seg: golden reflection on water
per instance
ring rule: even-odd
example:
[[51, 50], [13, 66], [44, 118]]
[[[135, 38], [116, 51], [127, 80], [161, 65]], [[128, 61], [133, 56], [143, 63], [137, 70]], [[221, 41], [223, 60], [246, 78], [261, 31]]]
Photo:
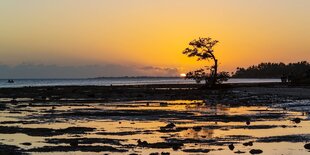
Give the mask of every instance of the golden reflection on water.
[[[251, 126], [260, 125], [270, 125], [287, 126], [286, 128], [278, 127], [267, 129], [249, 129], [243, 128], [233, 129], [229, 127], [238, 126], [245, 126], [245, 122], [223, 122], [197, 121], [189, 119], [181, 119], [175, 118], [173, 119], [159, 118], [155, 120], [138, 120], [123, 118], [118, 119], [106, 117], [84, 118], [67, 118], [63, 119], [51, 118], [49, 122], [25, 124], [19, 123], [0, 125], [3, 126], [18, 126], [26, 128], [48, 128], [57, 129], [75, 126], [96, 128], [96, 131], [83, 135], [72, 135], [68, 134], [51, 137], [34, 137], [19, 133], [13, 134], [0, 134], [0, 142], [5, 144], [16, 145], [20, 147], [27, 148], [40, 147], [53, 144], [44, 143], [44, 139], [49, 138], [73, 138], [77, 136], [87, 138], [102, 138], [121, 139], [128, 140], [121, 144], [132, 144], [136, 145], [138, 139], [145, 140], [150, 143], [165, 142], [165, 137], [185, 139], [187, 138], [194, 139], [211, 139], [236, 135], [252, 136], [256, 138], [263, 137], [296, 134], [310, 134], [310, 125], [308, 121], [303, 121], [299, 124], [295, 124], [288, 119], [296, 117], [307, 118], [298, 112], [289, 112], [281, 110], [264, 107], [230, 107], [219, 104], [211, 105], [206, 104], [202, 101], [177, 100], [179, 101], [150, 101], [128, 102], [106, 103], [92, 103], [84, 104], [80, 106], [76, 105], [60, 106], [53, 107], [49, 106], [27, 107], [28, 111], [27, 110], [20, 113], [11, 113], [8, 111], [0, 111], [0, 122], [24, 120], [28, 116], [37, 115], [38, 117], [31, 120], [39, 120], [41, 114], [49, 114], [50, 110], [53, 110], [55, 114], [64, 113], [75, 110], [117, 111], [128, 110], [136, 110], [140, 111], [149, 110], [171, 113], [179, 111], [183, 111], [192, 113], [196, 116], [209, 115], [246, 115], [264, 114], [269, 112], [276, 113], [284, 113], [288, 114], [288, 118], [279, 120], [264, 120], [251, 122]], [[260, 148], [264, 150], [264, 154], [306, 154], [302, 143], [286, 143], [254, 143], [254, 148]], [[228, 150], [226, 146], [215, 146], [202, 143], [200, 144], [189, 143], [184, 146], [186, 148], [202, 148], [215, 149], [208, 154], [235, 154]], [[172, 154], [188, 154], [181, 151], [174, 151], [170, 149], [146, 149], [137, 147], [131, 151], [143, 154], [166, 151]], [[170, 122], [174, 122], [177, 127], [188, 127], [188, 129], [171, 133], [159, 132], [160, 128]], [[135, 135], [105, 135], [97, 134], [97, 132], [108, 132], [112, 133], [123, 132], [132, 132], [137, 131]], [[235, 144], [238, 149], [248, 152], [250, 148], [245, 147], [241, 144]], [[86, 152], [70, 152], [67, 154], [89, 154]], [[32, 146], [25, 146], [20, 143], [31, 142]], [[252, 140], [250, 137], [248, 140], [240, 140], [241, 143]], [[214, 129], [208, 128], [211, 126], [220, 127]], [[201, 127], [196, 129], [193, 127]], [[149, 131], [147, 134], [145, 131]]]

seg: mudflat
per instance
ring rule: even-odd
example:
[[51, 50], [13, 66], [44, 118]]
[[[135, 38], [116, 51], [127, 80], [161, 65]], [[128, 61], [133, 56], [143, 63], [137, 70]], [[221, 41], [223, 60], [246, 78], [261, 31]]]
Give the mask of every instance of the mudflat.
[[309, 86], [291, 86], [278, 83], [265, 83], [261, 84], [237, 84], [223, 85], [215, 89], [204, 88], [200, 85], [153, 85], [111, 86], [69, 86], [4, 88], [0, 89], [0, 153], [23, 154], [40, 154], [44, 153], [55, 154], [144, 154], [202, 154], [206, 153], [219, 154], [238, 154], [242, 153], [259, 154], [309, 154], [307, 141], [310, 141], [310, 124], [309, 120], [310, 90]]
[[113, 86], [56, 86], [34, 87], [8, 88], [0, 88], [0, 98], [31, 98], [39, 100], [43, 100], [47, 99], [52, 100], [79, 99], [85, 98], [83, 99], [122, 100], [134, 100], [157, 99], [206, 99], [204, 95], [212, 93], [215, 94], [224, 94], [231, 91], [238, 91], [249, 92], [255, 94], [269, 94], [287, 96], [304, 98], [308, 98], [310, 93], [310, 85], [304, 85], [294, 86], [278, 83], [255, 83], [251, 84], [224, 84], [215, 89], [204, 88], [203, 85], [193, 84], [165, 84], [143, 85], [135, 85]]

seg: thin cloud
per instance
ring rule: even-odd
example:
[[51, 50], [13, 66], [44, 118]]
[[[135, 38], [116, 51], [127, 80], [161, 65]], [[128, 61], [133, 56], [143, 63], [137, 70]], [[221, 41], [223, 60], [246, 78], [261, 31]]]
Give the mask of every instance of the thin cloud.
[[74, 66], [67, 66], [51, 65], [39, 64], [24, 63], [14, 66], [0, 65], [0, 78], [4, 79], [11, 78], [83, 78], [102, 77], [106, 77], [129, 76], [174, 76], [178, 75], [178, 68], [167, 68], [148, 66], [144, 67], [138, 66], [128, 66], [113, 64], [96, 65]]

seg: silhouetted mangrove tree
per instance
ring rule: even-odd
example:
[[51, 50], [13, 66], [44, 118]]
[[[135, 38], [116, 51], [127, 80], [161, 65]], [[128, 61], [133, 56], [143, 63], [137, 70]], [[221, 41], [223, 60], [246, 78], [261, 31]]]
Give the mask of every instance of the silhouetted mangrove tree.
[[214, 87], [215, 85], [228, 80], [229, 76], [228, 72], [222, 72], [218, 73], [218, 59], [215, 57], [214, 52], [214, 46], [219, 42], [218, 40], [214, 40], [211, 38], [199, 38], [199, 39], [191, 41], [189, 44], [190, 47], [186, 48], [183, 52], [183, 54], [187, 55], [189, 57], [197, 57], [197, 61], [204, 60], [211, 60], [215, 63], [211, 67], [207, 67], [194, 71], [190, 72], [186, 74], [186, 78], [196, 80], [197, 83], [200, 83], [200, 81], [205, 80], [206, 84], [210, 87]]

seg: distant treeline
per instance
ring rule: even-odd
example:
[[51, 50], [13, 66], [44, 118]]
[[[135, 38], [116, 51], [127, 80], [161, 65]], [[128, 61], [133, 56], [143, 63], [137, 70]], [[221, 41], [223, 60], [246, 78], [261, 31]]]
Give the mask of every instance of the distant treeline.
[[271, 62], [265, 63], [259, 63], [261, 64], [251, 66], [247, 68], [242, 68], [238, 67], [235, 73], [232, 77], [237, 78], [280, 78], [284, 76], [291, 77], [309, 78], [310, 74], [310, 64], [306, 61], [301, 61], [301, 62], [285, 64], [281, 62], [282, 63], [269, 63]]

